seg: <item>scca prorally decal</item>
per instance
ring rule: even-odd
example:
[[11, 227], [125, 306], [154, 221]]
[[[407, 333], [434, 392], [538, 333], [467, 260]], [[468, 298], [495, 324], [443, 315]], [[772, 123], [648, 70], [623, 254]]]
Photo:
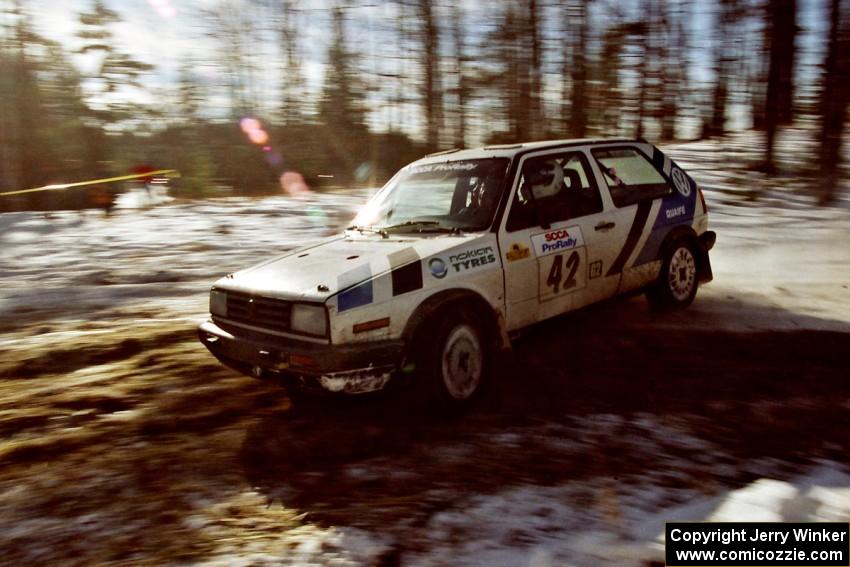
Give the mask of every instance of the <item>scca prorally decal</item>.
[[449, 256], [449, 262], [456, 273], [475, 268], [496, 262], [496, 256], [491, 246], [484, 247], [462, 252]]
[[568, 228], [550, 230], [544, 233], [534, 235], [531, 237], [534, 250], [537, 256], [543, 256], [557, 252], [576, 248], [584, 245], [583, 238], [580, 227], [576, 226], [566, 227]]
[[444, 278], [448, 272], [448, 268], [446, 262], [442, 258], [436, 257], [431, 259], [428, 263], [429, 269], [432, 275], [437, 278], [440, 279]]

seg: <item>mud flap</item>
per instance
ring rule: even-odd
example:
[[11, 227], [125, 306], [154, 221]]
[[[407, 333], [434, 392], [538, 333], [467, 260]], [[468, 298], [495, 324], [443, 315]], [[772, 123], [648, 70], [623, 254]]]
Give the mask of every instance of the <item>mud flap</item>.
[[710, 261], [709, 252], [713, 247], [716, 241], [716, 233], [712, 231], [705, 231], [699, 238], [699, 251], [700, 255], [699, 272], [699, 282], [702, 284], [707, 283], [713, 280], [713, 273]]

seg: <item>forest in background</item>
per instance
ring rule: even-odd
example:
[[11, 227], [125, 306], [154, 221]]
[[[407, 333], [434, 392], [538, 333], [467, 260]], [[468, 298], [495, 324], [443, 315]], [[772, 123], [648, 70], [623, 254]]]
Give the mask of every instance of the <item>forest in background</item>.
[[[184, 175], [173, 191], [188, 197], [234, 192], [262, 194], [280, 190], [278, 179], [284, 171], [299, 171], [311, 186], [380, 184], [402, 165], [429, 152], [484, 143], [510, 143], [542, 139], [619, 136], [644, 137], [655, 143], [724, 136], [730, 129], [755, 129], [764, 132], [763, 161], [750, 165], [772, 176], [783, 170], [773, 157], [774, 139], [793, 123], [813, 129], [817, 140], [810, 159], [814, 191], [822, 202], [832, 201], [841, 185], [841, 143], [850, 95], [850, 0], [720, 0], [711, 3], [692, 0], [505, 0], [483, 3], [457, 3], [444, 0], [341, 0], [319, 3], [300, 0], [214, 0], [178, 7], [189, 37], [199, 48], [180, 54], [176, 73], [159, 72], [163, 63], [128, 51], [119, 31], [128, 18], [122, 3], [99, 0], [72, 3], [76, 11], [73, 41], [57, 41], [40, 23], [37, 0], [0, 0], [0, 192], [119, 175], [143, 164], [177, 169]], [[318, 51], [322, 63], [320, 86], [311, 89], [309, 71]], [[166, 18], [178, 13], [168, 0], [148, 1]], [[25, 196], [29, 203], [61, 198], [53, 192]], [[802, 28], [804, 10], [822, 25]]]

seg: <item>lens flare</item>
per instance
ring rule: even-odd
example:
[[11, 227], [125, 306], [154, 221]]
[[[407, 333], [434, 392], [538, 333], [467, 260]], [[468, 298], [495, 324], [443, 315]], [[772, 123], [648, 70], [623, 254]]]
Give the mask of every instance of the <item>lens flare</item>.
[[253, 143], [258, 145], [262, 145], [267, 143], [269, 139], [269, 135], [262, 129], [252, 130], [247, 133], [249, 140]]
[[246, 134], [250, 134], [250, 132], [262, 129], [262, 125], [258, 119], [249, 117], [245, 117], [240, 120], [240, 127], [242, 131]]
[[247, 136], [251, 142], [257, 145], [265, 146], [269, 140], [269, 135], [263, 128], [262, 124], [258, 119], [251, 117], [245, 117], [240, 120], [240, 128]]

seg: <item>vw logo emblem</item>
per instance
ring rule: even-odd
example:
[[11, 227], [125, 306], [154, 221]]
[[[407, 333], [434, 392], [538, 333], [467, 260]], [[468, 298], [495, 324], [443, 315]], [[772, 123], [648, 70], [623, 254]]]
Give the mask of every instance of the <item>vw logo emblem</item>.
[[691, 192], [691, 188], [688, 180], [680, 168], [674, 167], [671, 173], [672, 180], [678, 192], [685, 197], [689, 196]]

